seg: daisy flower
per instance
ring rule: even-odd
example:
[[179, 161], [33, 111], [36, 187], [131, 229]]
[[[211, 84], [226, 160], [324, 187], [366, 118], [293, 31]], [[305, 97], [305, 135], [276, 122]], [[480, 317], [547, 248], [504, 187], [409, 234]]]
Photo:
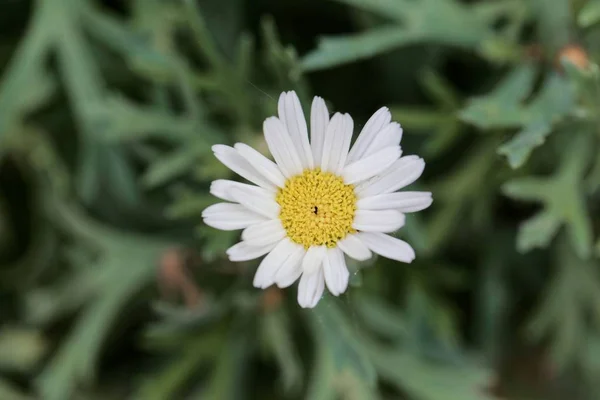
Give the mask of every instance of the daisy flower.
[[409, 264], [416, 256], [409, 244], [388, 234], [401, 228], [405, 222], [405, 214], [427, 208], [432, 202], [431, 192], [396, 192], [415, 181], [422, 173], [426, 163], [415, 155], [403, 156], [399, 145], [402, 135], [401, 125], [391, 121], [391, 114], [386, 107], [379, 109], [366, 123], [352, 147], [353, 121], [349, 114], [336, 113], [331, 118], [323, 98], [315, 97], [312, 103], [310, 119], [310, 141], [307, 125], [300, 102], [294, 91], [281, 94], [278, 103], [278, 117], [267, 118], [263, 125], [265, 139], [274, 162], [246, 144], [236, 143], [233, 147], [217, 144], [211, 148], [219, 161], [252, 184], [218, 179], [211, 184], [210, 193], [225, 201], [205, 208], [202, 215], [206, 225], [223, 230], [242, 230], [241, 241], [227, 250], [228, 259], [235, 262], [247, 261], [264, 256], [252, 281], [255, 287], [264, 289], [274, 284], [281, 288], [289, 287], [299, 278], [298, 303], [303, 308], [313, 308], [322, 296], [326, 286], [332, 295], [337, 296], [346, 291], [349, 277], [345, 256], [361, 261], [369, 259], [374, 254]]

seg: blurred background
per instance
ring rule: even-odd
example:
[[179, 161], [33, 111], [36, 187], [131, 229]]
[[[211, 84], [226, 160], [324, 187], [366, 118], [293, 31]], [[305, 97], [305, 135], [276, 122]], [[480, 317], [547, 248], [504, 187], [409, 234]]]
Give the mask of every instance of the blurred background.
[[[224, 399], [591, 400], [600, 398], [600, 75], [595, 60], [600, 59], [600, 0], [39, 0], [0, 0], [0, 400]], [[298, 307], [295, 288], [260, 290], [251, 287], [257, 262], [230, 263], [223, 252], [238, 239], [239, 232], [221, 232], [203, 225], [199, 213], [217, 200], [207, 193], [211, 179], [236, 178], [212, 156], [210, 145], [242, 141], [266, 152], [261, 130], [263, 119], [276, 113], [276, 99], [283, 90], [297, 90], [307, 111], [313, 95], [325, 97], [331, 111], [351, 112], [357, 132], [376, 109], [387, 105], [404, 129], [403, 152], [422, 156], [427, 164], [425, 175], [410, 190], [433, 191], [434, 205], [418, 215], [411, 215], [398, 235], [412, 244], [418, 256], [411, 265], [379, 258], [362, 265], [351, 264], [351, 287], [339, 299], [326, 294], [314, 311]]]

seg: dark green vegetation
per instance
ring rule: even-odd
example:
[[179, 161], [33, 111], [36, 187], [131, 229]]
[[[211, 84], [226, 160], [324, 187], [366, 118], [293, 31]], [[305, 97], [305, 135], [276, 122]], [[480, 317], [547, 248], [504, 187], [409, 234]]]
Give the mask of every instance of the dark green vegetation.
[[[600, 72], [594, 61], [600, 59], [600, 1], [596, 0], [247, 0], [151, 0], [96, 2], [89, 0], [0, 0], [0, 400], [136, 399], [338, 399], [483, 400], [499, 395], [509, 399], [597, 399], [600, 387]], [[216, 201], [207, 193], [210, 180], [231, 177], [210, 152], [211, 144], [243, 142], [265, 149], [260, 130], [264, 118], [274, 114], [280, 91], [296, 89], [306, 106], [315, 93], [327, 99], [332, 110], [352, 113], [357, 130], [377, 108], [387, 104], [404, 128], [403, 152], [423, 156], [428, 164], [417, 189], [433, 191], [434, 203], [427, 211], [411, 216], [399, 235], [414, 245], [418, 259], [410, 265], [379, 259], [354, 269], [350, 290], [338, 299], [327, 295], [313, 312], [299, 309], [295, 289], [259, 291], [250, 285], [256, 262], [239, 265], [228, 262], [223, 252], [238, 236], [201, 225], [200, 210]]]

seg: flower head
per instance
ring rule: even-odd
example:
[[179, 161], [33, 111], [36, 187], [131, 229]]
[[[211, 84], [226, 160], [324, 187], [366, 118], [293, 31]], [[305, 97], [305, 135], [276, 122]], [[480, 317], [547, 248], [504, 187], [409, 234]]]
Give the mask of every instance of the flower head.
[[398, 123], [392, 122], [389, 110], [381, 107], [367, 122], [350, 149], [354, 123], [348, 114], [335, 113], [331, 119], [323, 98], [314, 97], [310, 118], [310, 140], [306, 121], [297, 95], [293, 92], [281, 93], [278, 105], [278, 117], [266, 118], [263, 127], [266, 141], [275, 163], [245, 144], [238, 143], [233, 146], [215, 145], [212, 150], [221, 162], [254, 185], [227, 180], [213, 181], [210, 193], [226, 202], [209, 206], [203, 213], [204, 223], [221, 230], [242, 230], [242, 240], [227, 250], [230, 261], [246, 261], [264, 256], [254, 277], [254, 286], [263, 289], [275, 284], [281, 288], [288, 287], [299, 278], [298, 301], [302, 307], [314, 307], [322, 296], [325, 286], [335, 297], [346, 291], [349, 277], [344, 255], [360, 261], [371, 258], [373, 252], [387, 258], [409, 263], [416, 257], [409, 244], [388, 234], [401, 228], [405, 221], [404, 213], [419, 211], [429, 206], [433, 200], [430, 192], [395, 192], [415, 181], [422, 173], [425, 163], [417, 156], [403, 156], [399, 145], [403, 131]]

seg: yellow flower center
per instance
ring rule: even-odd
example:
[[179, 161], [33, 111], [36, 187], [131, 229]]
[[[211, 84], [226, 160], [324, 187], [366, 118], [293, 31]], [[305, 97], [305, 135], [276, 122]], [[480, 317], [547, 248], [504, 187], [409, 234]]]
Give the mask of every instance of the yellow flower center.
[[276, 199], [281, 208], [279, 217], [285, 229], [290, 240], [307, 248], [311, 246], [325, 245], [332, 248], [349, 233], [354, 233], [352, 225], [356, 208], [356, 198], [353, 185], [346, 185], [340, 177], [328, 172], [322, 172], [319, 168], [312, 170], [306, 170], [301, 174], [288, 179], [283, 188], [279, 190]]

